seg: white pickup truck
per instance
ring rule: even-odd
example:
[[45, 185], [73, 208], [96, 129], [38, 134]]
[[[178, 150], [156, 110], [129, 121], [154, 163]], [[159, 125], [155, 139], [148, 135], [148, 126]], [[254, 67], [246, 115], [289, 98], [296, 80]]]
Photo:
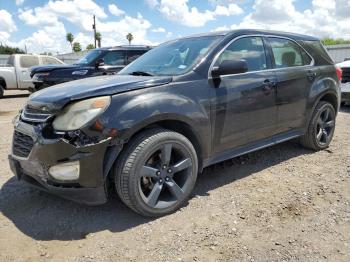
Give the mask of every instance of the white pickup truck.
[[341, 92], [341, 102], [343, 106], [346, 103], [350, 103], [350, 61], [345, 61], [336, 65], [342, 69], [342, 73]]
[[3, 95], [5, 90], [11, 90], [15, 89], [22, 90], [32, 90], [34, 87], [30, 75], [30, 68], [34, 66], [42, 65], [59, 64], [65, 64], [58, 59], [54, 57], [42, 55], [16, 54], [10, 56], [5, 66], [0, 66], [0, 99]]

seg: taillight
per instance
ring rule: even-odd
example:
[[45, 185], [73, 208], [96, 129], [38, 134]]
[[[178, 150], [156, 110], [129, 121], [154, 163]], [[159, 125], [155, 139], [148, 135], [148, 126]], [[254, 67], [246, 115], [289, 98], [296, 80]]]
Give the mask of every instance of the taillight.
[[338, 67], [336, 67], [336, 73], [338, 78], [341, 83], [342, 80], [342, 69]]

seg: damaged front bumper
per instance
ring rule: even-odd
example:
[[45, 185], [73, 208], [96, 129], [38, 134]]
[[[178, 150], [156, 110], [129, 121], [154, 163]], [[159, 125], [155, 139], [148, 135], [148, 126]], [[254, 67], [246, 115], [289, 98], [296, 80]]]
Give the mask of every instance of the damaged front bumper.
[[[111, 137], [95, 143], [79, 146], [69, 143], [69, 141], [63, 138], [47, 139], [42, 136], [37, 126], [26, 123], [17, 118], [14, 120], [15, 130], [11, 155], [9, 155], [9, 160], [11, 169], [19, 179], [29, 183], [34, 186], [46, 191], [77, 202], [92, 205], [104, 204], [107, 200], [108, 194], [106, 186], [106, 178], [121, 148], [111, 144]], [[49, 171], [51, 167], [60, 165], [72, 162], [79, 163], [79, 175], [77, 179], [66, 181], [61, 181], [54, 178]]]

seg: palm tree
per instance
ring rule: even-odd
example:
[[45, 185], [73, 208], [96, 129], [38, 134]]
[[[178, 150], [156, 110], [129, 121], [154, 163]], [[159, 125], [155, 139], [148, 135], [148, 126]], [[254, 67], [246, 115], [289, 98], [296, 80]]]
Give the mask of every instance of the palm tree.
[[91, 50], [95, 48], [93, 44], [88, 44], [86, 48], [86, 50]]
[[74, 37], [72, 33], [67, 33], [66, 38], [66, 39], [70, 44], [73, 51], [73, 45]]
[[131, 42], [134, 38], [132, 34], [133, 33], [128, 33], [126, 36], [127, 41], [128, 40], [130, 46]]
[[95, 37], [95, 38], [98, 43], [98, 47], [101, 48], [101, 40], [102, 36], [100, 32], [96, 32]]
[[74, 52], [78, 52], [82, 51], [82, 50], [81, 46], [79, 42], [75, 42], [73, 45], [73, 50]]

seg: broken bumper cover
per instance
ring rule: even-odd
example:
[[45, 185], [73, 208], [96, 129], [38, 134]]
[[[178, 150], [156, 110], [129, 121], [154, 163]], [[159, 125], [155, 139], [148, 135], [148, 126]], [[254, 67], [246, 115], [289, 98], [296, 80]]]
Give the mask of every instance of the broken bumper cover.
[[[115, 157], [111, 160], [112, 154], [108, 154], [110, 138], [98, 143], [84, 146], [75, 146], [63, 139], [44, 139], [40, 134], [36, 127], [20, 121], [17, 119], [15, 122], [15, 132], [12, 152], [9, 156], [10, 167], [19, 180], [22, 180], [36, 187], [46, 191], [77, 202], [90, 205], [104, 204], [107, 200], [107, 194], [105, 184], [106, 174], [110, 171], [105, 169], [111, 167]], [[49, 171], [50, 167], [65, 163], [74, 162], [79, 162], [79, 178], [73, 181], [59, 181], [51, 176]], [[20, 155], [15, 149], [15, 140], [16, 132], [28, 139], [33, 139], [27, 156]], [[27, 143], [24, 140], [23, 144]]]

